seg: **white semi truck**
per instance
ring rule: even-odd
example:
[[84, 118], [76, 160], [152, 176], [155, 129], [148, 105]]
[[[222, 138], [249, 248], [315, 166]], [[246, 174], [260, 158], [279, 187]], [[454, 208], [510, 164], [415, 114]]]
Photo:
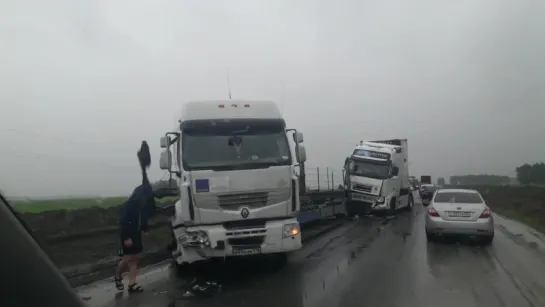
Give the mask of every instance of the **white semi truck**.
[[392, 139], [394, 140], [372, 141], [362, 142], [354, 148], [345, 161], [344, 182], [346, 197], [346, 211], [349, 216], [359, 215], [374, 212], [388, 212], [394, 215], [398, 209], [413, 207], [414, 202], [410, 187], [408, 168], [408, 144], [406, 139]]
[[[296, 164], [306, 161], [303, 134], [293, 129], [287, 129], [284, 119], [277, 105], [271, 101], [228, 101], [197, 101], [184, 104], [178, 127], [161, 138], [161, 147], [165, 149], [160, 156], [160, 168], [177, 174], [180, 199], [175, 203], [172, 224], [174, 244], [171, 249], [173, 257], [180, 266], [208, 259], [259, 254], [277, 254], [284, 260], [286, 253], [302, 248], [300, 227], [296, 217], [300, 210], [299, 193], [299, 179], [295, 171]], [[290, 134], [293, 138], [293, 147], [289, 139]]]

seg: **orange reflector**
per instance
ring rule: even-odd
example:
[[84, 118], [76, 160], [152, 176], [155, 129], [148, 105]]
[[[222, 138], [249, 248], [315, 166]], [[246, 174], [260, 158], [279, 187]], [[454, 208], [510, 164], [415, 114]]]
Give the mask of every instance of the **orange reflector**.
[[245, 104], [244, 107], [249, 108], [251, 106], [249, 104]]
[[226, 106], [222, 104], [221, 104], [217, 106], [220, 108], [224, 108]]

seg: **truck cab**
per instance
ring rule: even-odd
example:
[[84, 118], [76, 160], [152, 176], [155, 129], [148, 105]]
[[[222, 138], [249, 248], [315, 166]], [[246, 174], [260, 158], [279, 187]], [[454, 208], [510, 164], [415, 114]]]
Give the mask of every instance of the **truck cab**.
[[[161, 138], [161, 147], [166, 149], [161, 153], [160, 168], [177, 174], [180, 199], [175, 204], [175, 212], [172, 218], [173, 257], [179, 265], [220, 257], [275, 253], [282, 254], [302, 248], [300, 230], [296, 217], [300, 209], [299, 196], [299, 179], [295, 171], [296, 164], [305, 162], [306, 157], [302, 133], [292, 129], [288, 129], [277, 105], [271, 101], [202, 101], [190, 102], [184, 105], [178, 127]], [[290, 134], [295, 145], [290, 146]]]
[[362, 142], [354, 148], [345, 161], [344, 182], [346, 197], [346, 211], [349, 216], [367, 214], [373, 212], [388, 212], [395, 215], [396, 210], [404, 208], [412, 208], [414, 202], [410, 188], [408, 166], [407, 140], [403, 139], [394, 139], [396, 140], [374, 141]]

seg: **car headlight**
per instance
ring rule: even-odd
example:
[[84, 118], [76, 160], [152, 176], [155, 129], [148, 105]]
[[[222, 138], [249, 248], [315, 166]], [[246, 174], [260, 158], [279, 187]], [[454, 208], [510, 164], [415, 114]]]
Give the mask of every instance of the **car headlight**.
[[291, 224], [287, 224], [283, 226], [283, 238], [294, 237], [299, 234], [300, 234], [300, 227], [298, 223], [293, 223]]
[[187, 232], [178, 237], [178, 240], [182, 246], [201, 246], [201, 247], [210, 245], [210, 242], [207, 233], [203, 231], [187, 231]]
[[376, 200], [377, 203], [384, 203], [385, 201], [385, 197], [381, 196], [382, 197], [378, 197]]

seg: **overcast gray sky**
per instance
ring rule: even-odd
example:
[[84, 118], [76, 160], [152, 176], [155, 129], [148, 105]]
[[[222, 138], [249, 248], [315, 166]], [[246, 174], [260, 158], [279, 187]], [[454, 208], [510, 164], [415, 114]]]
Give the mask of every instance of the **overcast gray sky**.
[[514, 174], [514, 168], [524, 162], [535, 162], [544, 159], [545, 73], [545, 3], [541, 1], [479, 0], [437, 1], [299, 0], [196, 1], [178, 0], [92, 0], [19, 0], [0, 2], [0, 142], [0, 188], [11, 196], [92, 195], [126, 195], [141, 180], [135, 154], [141, 140], [146, 139], [152, 146], [153, 162], [150, 176], [157, 180], [165, 175], [158, 168], [158, 138], [174, 127], [182, 103], [191, 99], [227, 99], [226, 68], [230, 69], [233, 97], [245, 99], [270, 99], [278, 101], [289, 125], [305, 132], [309, 168], [317, 166], [340, 168], [348, 152], [360, 139], [409, 138], [410, 174], [441, 176], [472, 173]]

